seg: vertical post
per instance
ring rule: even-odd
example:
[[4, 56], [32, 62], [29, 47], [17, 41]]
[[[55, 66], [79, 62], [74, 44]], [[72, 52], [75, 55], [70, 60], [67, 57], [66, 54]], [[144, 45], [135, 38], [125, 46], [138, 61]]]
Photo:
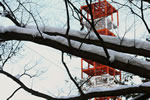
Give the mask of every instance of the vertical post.
[[[81, 15], [80, 24], [83, 22], [83, 16]], [[80, 10], [82, 15], [82, 7], [80, 7]]]
[[98, 5], [99, 9], [100, 8], [100, 4], [101, 0], [98, 0], [99, 7]]
[[106, 73], [109, 74], [109, 68], [110, 67], [106, 66]]
[[[105, 10], [105, 28], [107, 29], [107, 17], [106, 19], [107, 15], [107, 2], [108, 1], [104, 0], [105, 5], [104, 3], [105, 8], [104, 6]], [[108, 32], [109, 31], [105, 30], [105, 35], [109, 34], [108, 33]]]
[[113, 9], [111, 5], [111, 20], [112, 26], [111, 24], [112, 30], [113, 33]]
[[115, 78], [115, 72], [116, 72], [114, 68], [113, 70], [113, 75]]
[[81, 58], [81, 77], [83, 80], [83, 58]]
[[119, 28], [119, 15], [117, 10], [117, 25]]
[[94, 77], [96, 74], [96, 62], [94, 62]]
[[122, 79], [121, 72], [120, 70], [120, 72], [120, 83]]
[[[90, 5], [92, 10], [93, 20], [94, 20], [95, 18], [94, 11], [95, 13], [94, 9], [94, 5]], [[92, 19], [91, 18], [91, 20], [92, 20]], [[95, 24], [95, 23], [94, 22], [94, 24]]]
[[117, 10], [117, 22], [118, 34], [119, 32], [119, 15]]

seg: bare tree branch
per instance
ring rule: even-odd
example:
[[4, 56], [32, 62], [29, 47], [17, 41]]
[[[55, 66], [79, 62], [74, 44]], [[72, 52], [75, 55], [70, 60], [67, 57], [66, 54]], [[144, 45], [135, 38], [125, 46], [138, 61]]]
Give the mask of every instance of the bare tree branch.
[[[102, 46], [104, 50], [108, 60], [109, 60], [110, 56], [109, 58], [109, 54], [107, 50], [107, 49], [103, 43], [104, 43], [103, 39], [102, 39], [97, 31], [96, 32], [95, 25], [94, 25], [92, 20], [92, 24], [78, 9], [68, 0], [67, 0], [70, 5], [79, 13], [83, 16], [83, 17], [91, 26], [93, 30], [97, 37], [98, 37], [100, 43], [101, 41], [102, 45]], [[93, 16], [92, 13], [91, 7], [88, 3], [87, 0], [86, 1], [87, 3], [89, 8], [91, 17]]]
[[[9, 6], [6, 2], [5, 0], [3, 0], [3, 1], [6, 6], [7, 7], [4, 6], [1, 2], [1, 4], [3, 7], [4, 8], [3, 13], [5, 13], [5, 17], [9, 18], [14, 24], [20, 27], [21, 27], [21, 24], [17, 21], [16, 17], [13, 12]], [[9, 9], [9, 11], [7, 11], [6, 7]]]
[[40, 29], [39, 28], [38, 24], [34, 16], [22, 3], [18, 0], [17, 0], [20, 5], [31, 15], [36, 25], [36, 27], [42, 37], [43, 37], [43, 36]]
[[[101, 91], [103, 90], [92, 90], [85, 93], [81, 90], [81, 88], [74, 79], [71, 74], [64, 60], [64, 52], [66, 52], [76, 56], [92, 60], [102, 64], [111, 66], [111, 67], [126, 71], [146, 78], [150, 78], [150, 68], [146, 66], [146, 68], [143, 63], [138, 63], [139, 65], [131, 63], [130, 62], [131, 59], [128, 59], [128, 63], [121, 61], [117, 59], [111, 62], [109, 61], [111, 56], [109, 52], [108, 53], [109, 49], [111, 49], [120, 52], [126, 53], [143, 56], [146, 57], [150, 57], [150, 50], [140, 47], [142, 48], [137, 48], [135, 45], [130, 47], [129, 47], [123, 44], [124, 37], [121, 41], [120, 44], [111, 43], [106, 41], [99, 35], [94, 26], [95, 26], [93, 18], [91, 5], [92, 1], [93, 0], [87, 1], [89, 0], [85, 0], [89, 8], [91, 17], [91, 22], [85, 17], [78, 8], [76, 8], [70, 0], [64, 0], [65, 2], [67, 17], [67, 25], [66, 34], [59, 32], [61, 31], [48, 32], [46, 31], [42, 32], [39, 27], [36, 20], [34, 15], [32, 14], [30, 10], [28, 10], [20, 0], [16, 0], [19, 2], [19, 6], [17, 8], [18, 10], [20, 5], [21, 6], [30, 14], [34, 21], [36, 25], [38, 32], [36, 31], [35, 33], [40, 33], [40, 35], [34, 34], [34, 30], [33, 32], [26, 30], [26, 28], [22, 28], [24, 31], [21, 32], [16, 29], [12, 30], [6, 31], [2, 29], [0, 28], [0, 41], [17, 40], [22, 40], [29, 41], [48, 46], [59, 50], [62, 51], [62, 62], [67, 71], [68, 74], [70, 78], [74, 83], [78, 89], [81, 95], [77, 95], [73, 97], [65, 97], [55, 98], [51, 96], [39, 92], [31, 89], [25, 86], [21, 81], [10, 74], [6, 72], [2, 69], [0, 69], [0, 72], [13, 80], [21, 86], [20, 88], [16, 89], [13, 93], [8, 99], [9, 99], [21, 88], [22, 88], [26, 91], [36, 96], [44, 98], [50, 100], [82, 100], [89, 99], [95, 97], [116, 96], [120, 95], [124, 95], [132, 93], [141, 93], [145, 94], [135, 99], [136, 100], [140, 100], [149, 98], [148, 94], [150, 94], [150, 86], [139, 85], [133, 86], [121, 86], [108, 89]], [[79, 19], [74, 16], [74, 13], [73, 16], [78, 20], [82, 20], [78, 15], [82, 15], [83, 17], [90, 25], [98, 39], [94, 39], [88, 38], [87, 40], [86, 36], [91, 33], [90, 32], [86, 34], [85, 38], [74, 35], [70, 35], [70, 20], [69, 11], [68, 9], [69, 5], [73, 13], [73, 9], [77, 14], [79, 18]], [[145, 19], [143, 8], [143, 2], [147, 2], [150, 3], [149, 1], [145, 0], [141, 0], [141, 7], [139, 7], [130, 0], [129, 0], [135, 7], [141, 11], [141, 15], [137, 13], [128, 5], [124, 4], [121, 6], [126, 6], [130, 9], [132, 13], [141, 18], [145, 25], [150, 34], [150, 30], [147, 23]], [[22, 26], [17, 20], [17, 19], [13, 13], [13, 12], [4, 0], [3, 1], [3, 5], [0, 1], [0, 5], [3, 9], [4, 10], [8, 9], [10, 11], [6, 11], [6, 17], [13, 21], [16, 25], [22, 27]], [[86, 50], [82, 48], [82, 44], [91, 45], [93, 45], [97, 47], [102, 47], [106, 55], [104, 57], [100, 54]], [[55, 37], [60, 37], [68, 41], [69, 47], [68, 45], [57, 40]], [[79, 48], [76, 47], [70, 42], [75, 41], [81, 44]], [[32, 76], [26, 73], [28, 69], [24, 71], [24, 73], [20, 76], [24, 75], [28, 75], [29, 77], [33, 77], [34, 75]], [[18, 31], [13, 31], [16, 30]]]
[[78, 89], [81, 95], [84, 99], [85, 100], [86, 100], [86, 98], [82, 90], [81, 91], [81, 87], [79, 87], [79, 86], [72, 76], [65, 62], [64, 61], [64, 53], [62, 51], [62, 62], [70, 78], [76, 86]]
[[70, 20], [69, 13], [68, 4], [67, 0], [64, 0], [66, 8], [67, 18], [67, 26], [66, 35], [68, 38], [68, 43], [71, 48], [71, 45], [70, 40], [68, 36], [70, 28]]
[[[105, 65], [108, 65], [114, 68], [115, 68], [129, 72], [134, 73], [134, 74], [142, 76], [146, 78], [150, 78], [149, 69], [148, 69], [144, 67], [141, 66], [143, 65], [135, 65], [128, 63], [123, 62], [118, 60], [116, 60], [110, 64], [110, 63], [106, 57], [105, 59], [105, 57], [98, 54], [93, 53], [89, 51], [81, 50], [77, 49], [79, 48], [68, 47], [68, 46], [50, 38], [45, 38], [45, 39], [40, 36], [37, 36], [39, 35], [33, 37], [32, 33], [30, 34], [31, 33], [26, 34], [27, 30], [24, 34], [23, 32], [21, 33], [15, 32], [11, 31], [13, 32], [7, 32], [0, 34], [0, 38], [6, 41], [7, 40], [21, 40], [30, 41], [40, 44], [55, 48], [64, 52], [66, 52], [76, 56], [92, 60], [93, 61], [95, 61]], [[23, 30], [24, 32], [24, 28], [22, 28]], [[54, 33], [56, 32], [51, 32]], [[45, 35], [44, 33], [43, 35]]]
[[[100, 40], [96, 40], [88, 38], [87, 37], [90, 33], [86, 35], [85, 38], [75, 36], [69, 35], [68, 37], [73, 40], [78, 41], [82, 43], [80, 47], [81, 47], [83, 43], [92, 44], [99, 46], [104, 46], [102, 45], [104, 44], [106, 48], [115, 50], [115, 51], [127, 53], [132, 54], [136, 54], [141, 56], [150, 57], [150, 54], [148, 50], [140, 48], [139, 49], [135, 47], [136, 46], [136, 42], [134, 46], [130, 46], [131, 47], [123, 45], [124, 39], [121, 39], [119, 44], [119, 41], [118, 44], [107, 42], [104, 40], [103, 44], [100, 42], [98, 41]], [[44, 31], [44, 33], [45, 33], [51, 36], [61, 36], [67, 38], [66, 36], [57, 32], [56, 33], [52, 33]], [[140, 40], [136, 40], [134, 41], [138, 41]]]
[[6, 99], [9, 100], [15, 95], [15, 93], [21, 89], [21, 87], [18, 88], [13, 92], [11, 96]]
[[[114, 96], [123, 95], [131, 93], [149, 93], [150, 89], [150, 87], [149, 86], [145, 86], [142, 85], [138, 86], [124, 86], [123, 88], [121, 85], [119, 89], [119, 87], [115, 88], [116, 87], [112, 88], [109, 88], [111, 89], [105, 90], [105, 91], [100, 88], [100, 90], [98, 91], [92, 91], [85, 94], [86, 98], [90, 99], [88, 98], [99, 97], [110, 96]], [[33, 95], [43, 98], [50, 100], [83, 100], [83, 96], [81, 94], [80, 96], [68, 97], [54, 98], [50, 96], [39, 92], [34, 90], [30, 89], [24, 85], [21, 81], [14, 77], [10, 74], [4, 71], [0, 70], [0, 73], [5, 75], [20, 85], [22, 89], [23, 88], [26, 91], [32, 94]]]
[[119, 3], [112, 0], [112, 2], [118, 4], [129, 8], [133, 14], [134, 14], [142, 20], [148, 32], [150, 33], [150, 29], [147, 22], [146, 21], [144, 17], [143, 4], [143, 0], [141, 0], [141, 7], [140, 8], [141, 14], [136, 13], [133, 9], [133, 8], [128, 5]]
[[22, 41], [19, 41], [16, 47], [15, 48], [14, 50], [14, 43], [12, 46], [7, 57], [3, 62], [2, 66], [1, 66], [3, 70], [4, 66], [9, 59], [13, 56], [15, 52], [18, 48], [21, 42]]
[[21, 81], [10, 74], [2, 70], [0, 70], [0, 73], [5, 75], [20, 85], [21, 87], [22, 88], [26, 91], [32, 94], [33, 95], [43, 98], [50, 100], [58, 100], [54, 98], [47, 95], [43, 93], [41, 93], [37, 91], [31, 89], [24, 85]]

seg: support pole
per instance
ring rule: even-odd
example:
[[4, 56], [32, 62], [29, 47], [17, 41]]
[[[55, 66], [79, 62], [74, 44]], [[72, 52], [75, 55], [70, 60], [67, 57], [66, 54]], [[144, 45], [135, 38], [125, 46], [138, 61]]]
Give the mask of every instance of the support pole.
[[83, 80], [83, 58], [81, 58], [81, 77]]

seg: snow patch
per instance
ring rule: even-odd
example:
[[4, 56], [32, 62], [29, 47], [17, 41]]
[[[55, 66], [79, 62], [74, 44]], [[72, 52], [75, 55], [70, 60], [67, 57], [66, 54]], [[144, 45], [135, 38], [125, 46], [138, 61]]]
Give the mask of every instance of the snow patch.
[[18, 73], [15, 77], [18, 79], [20, 79], [21, 75], [19, 74]]
[[22, 34], [32, 34], [33, 37], [38, 36], [40, 36], [40, 34], [38, 30], [34, 28], [24, 28], [16, 26], [10, 26], [6, 27], [0, 26], [0, 33], [10, 32], [14, 32]]
[[90, 88], [86, 93], [86, 94], [94, 92], [101, 92], [112, 91], [124, 89], [133, 88], [142, 87], [140, 86], [145, 87], [150, 87], [150, 82], [146, 82], [144, 83], [143, 83], [139, 85], [120, 85], [109, 88], [101, 87]]
[[3, 26], [0, 26], [0, 33], [5, 33], [7, 30], [7, 28]]
[[139, 87], [139, 85], [117, 85], [119, 86], [110, 87], [112, 88], [99, 87], [89, 89], [86, 93], [86, 94], [94, 92], [100, 92], [113, 91], [118, 90], [125, 89], [133, 87]]
[[146, 87], [150, 87], [150, 81], [148, 82], [146, 82], [141, 85], [142, 86]]
[[59, 99], [60, 98], [67, 99], [77, 97], [81, 96], [78, 94], [76, 95], [65, 96], [61, 96], [57, 98]]
[[150, 45], [149, 47], [150, 43], [146, 41], [142, 41], [137, 39], [129, 39], [121, 37], [120, 38], [118, 37], [107, 36], [101, 35], [102, 39], [106, 42], [111, 43], [118, 45], [120, 45], [128, 47], [132, 47], [139, 48], [143, 49], [150, 50]]
[[8, 15], [8, 11], [4, 10], [3, 12], [2, 10], [1, 16], [4, 17], [7, 15]]
[[[132, 39], [129, 39], [121, 37], [116, 37], [110, 36], [100, 35], [102, 39], [106, 42], [111, 43], [118, 45], [120, 45], [130, 47], [140, 48], [143, 49], [150, 50], [150, 43], [148, 42], [135, 39], [136, 40]], [[28, 34], [29, 32], [31, 35], [31, 32], [33, 36], [40, 35], [38, 29], [37, 31], [37, 27], [35, 26], [27, 26], [26, 28], [22, 28], [15, 26], [4, 27], [0, 26], [0, 32], [3, 33], [7, 31], [8, 32], [12, 32], [10, 31], [15, 32], [24, 33]], [[66, 34], [66, 29], [62, 28], [50, 27], [44, 26], [46, 27], [39, 27], [40, 31], [43, 32], [44, 35], [44, 32], [51, 32], [55, 33], [64, 34], [62, 35]], [[87, 34], [87, 32], [78, 31], [74, 30], [69, 30], [69, 35], [72, 36], [78, 37], [81, 38], [85, 38]], [[98, 40], [97, 35], [96, 37], [95, 33], [91, 32], [89, 36], [88, 37], [89, 39], [94, 40]], [[111, 62], [111, 59], [110, 60]]]

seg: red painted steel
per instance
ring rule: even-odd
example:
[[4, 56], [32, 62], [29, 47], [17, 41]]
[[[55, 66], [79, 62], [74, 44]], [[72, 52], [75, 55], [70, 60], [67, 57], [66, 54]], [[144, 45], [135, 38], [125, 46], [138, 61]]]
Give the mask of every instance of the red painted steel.
[[[102, 1], [101, 1], [94, 3], [91, 4], [92, 9], [93, 19], [96, 19], [101, 17], [105, 17], [110, 15], [118, 11], [109, 3], [105, 0], [104, 0]], [[90, 15], [90, 11], [88, 5], [83, 5], [85, 6], [81, 6], [81, 10], [84, 10], [87, 14], [88, 17]]]

